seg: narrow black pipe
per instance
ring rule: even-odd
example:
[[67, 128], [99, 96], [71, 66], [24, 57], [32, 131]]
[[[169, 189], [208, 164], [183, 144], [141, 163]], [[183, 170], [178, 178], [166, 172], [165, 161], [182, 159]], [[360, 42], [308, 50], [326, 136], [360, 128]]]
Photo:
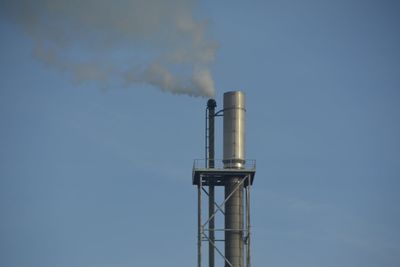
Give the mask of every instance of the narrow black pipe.
[[210, 168], [214, 168], [215, 164], [214, 162], [215, 158], [215, 115], [216, 101], [213, 99], [209, 99], [207, 103], [208, 115], [208, 139], [209, 137], [208, 144], [208, 167]]
[[[216, 101], [213, 99], [209, 99], [207, 103], [208, 115], [208, 156], [207, 154], [208, 162], [208, 168], [214, 168], [215, 166], [215, 115]], [[209, 267], [214, 267], [215, 261], [215, 251], [214, 247], [215, 241], [215, 232], [214, 234], [215, 223], [214, 216], [209, 222], [209, 237], [210, 241], [209, 244]], [[209, 217], [213, 216], [215, 210], [214, 206], [215, 198], [215, 191], [214, 186], [210, 180], [209, 189]]]

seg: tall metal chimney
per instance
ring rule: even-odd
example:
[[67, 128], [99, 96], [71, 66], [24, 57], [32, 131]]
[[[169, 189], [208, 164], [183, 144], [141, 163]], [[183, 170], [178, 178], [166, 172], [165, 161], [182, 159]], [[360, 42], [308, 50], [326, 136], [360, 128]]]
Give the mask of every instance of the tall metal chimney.
[[245, 104], [245, 96], [243, 92], [239, 91], [233, 91], [224, 93], [224, 105], [223, 109], [224, 113], [223, 126], [223, 160], [225, 168], [241, 168], [245, 161], [245, 111], [246, 113]]
[[[237, 91], [232, 92], [228, 92], [224, 94], [223, 142], [223, 161], [225, 169], [238, 169], [242, 168], [245, 161], [245, 96], [243, 92]], [[238, 189], [234, 190], [239, 184], [241, 179], [235, 176], [227, 178], [225, 189], [225, 199], [231, 196], [225, 204], [225, 256], [232, 266], [237, 267], [243, 267], [243, 261], [243, 183]], [[230, 267], [226, 263], [225, 267]]]
[[[197, 243], [198, 267], [202, 267], [203, 250], [202, 245], [206, 241], [208, 245], [208, 259], [209, 267], [214, 267], [216, 253], [222, 257], [225, 267], [251, 267], [250, 258], [251, 254], [250, 245], [250, 194], [256, 170], [255, 160], [245, 159], [245, 116], [246, 110], [244, 93], [240, 91], [233, 91], [224, 93], [224, 102], [222, 110], [215, 112], [216, 103], [212, 99], [208, 101], [206, 121], [206, 160], [194, 160], [192, 176], [192, 183], [197, 186], [198, 202], [198, 236]], [[214, 159], [214, 118], [223, 115], [223, 159]], [[216, 203], [215, 196], [218, 192], [217, 187], [224, 188], [222, 203]], [[204, 212], [202, 207], [203, 197], [208, 198], [208, 214], [203, 220]], [[218, 214], [225, 220], [222, 228], [216, 227], [215, 220]], [[223, 238], [214, 234], [223, 233]], [[220, 242], [223, 242], [224, 249], [221, 248]]]

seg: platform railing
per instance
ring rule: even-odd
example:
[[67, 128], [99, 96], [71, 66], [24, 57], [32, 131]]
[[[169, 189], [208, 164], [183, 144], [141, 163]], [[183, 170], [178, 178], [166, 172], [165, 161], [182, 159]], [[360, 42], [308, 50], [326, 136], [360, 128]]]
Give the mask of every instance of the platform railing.
[[[223, 159], [225, 160], [219, 159], [213, 159], [214, 165], [213, 169], [221, 170], [226, 168], [226, 166], [232, 166], [230, 165], [238, 164], [238, 159], [233, 159], [229, 160]], [[240, 160], [240, 168], [242, 169], [251, 170], [255, 170], [256, 168], [256, 160], [252, 159], [247, 159], [245, 160]], [[205, 169], [209, 169], [208, 166], [209, 160], [205, 159], [195, 159], [193, 165], [193, 170]]]

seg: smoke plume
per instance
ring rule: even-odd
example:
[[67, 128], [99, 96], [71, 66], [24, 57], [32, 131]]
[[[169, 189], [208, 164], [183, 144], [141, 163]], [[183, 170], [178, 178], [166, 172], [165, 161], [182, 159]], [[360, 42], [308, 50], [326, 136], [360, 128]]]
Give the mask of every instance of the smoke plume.
[[206, 31], [206, 24], [195, 19], [194, 14], [195, 2], [191, 0], [120, 0], [116, 1], [102, 0], [3, 0], [0, 6], [2, 16], [8, 16], [23, 27], [24, 31], [31, 37], [34, 43], [34, 56], [47, 65], [69, 73], [75, 82], [95, 82], [106, 88], [112, 86], [130, 86], [134, 83], [146, 83], [172, 93], [210, 97], [214, 97], [214, 82], [209, 68], [215, 57], [216, 44], [209, 40]]

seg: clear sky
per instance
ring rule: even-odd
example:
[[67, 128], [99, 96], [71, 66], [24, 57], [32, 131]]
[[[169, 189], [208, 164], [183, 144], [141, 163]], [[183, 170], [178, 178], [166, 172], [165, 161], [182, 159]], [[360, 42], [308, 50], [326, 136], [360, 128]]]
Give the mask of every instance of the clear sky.
[[[195, 20], [207, 21], [207, 37], [217, 44], [215, 60], [204, 61], [214, 78], [217, 103], [221, 109], [223, 92], [241, 89], [247, 94], [247, 158], [257, 159], [257, 172], [252, 195], [253, 266], [296, 267], [400, 266], [400, 4], [396, 1], [309, 0], [249, 1], [207, 1], [194, 5]], [[145, 83], [116, 84], [106, 87], [95, 82], [75, 83], [68, 72], [52, 67], [36, 57], [34, 40], [18, 23], [2, 12], [0, 24], [0, 267], [61, 267], [196, 266], [196, 191], [191, 183], [192, 159], [204, 157], [204, 114], [207, 98], [170, 94]], [[158, 50], [159, 46], [147, 49], [145, 42], [130, 54], [139, 57]], [[217, 158], [222, 156], [221, 121], [217, 121]], [[174, 46], [173, 41], [167, 40], [165, 45]], [[84, 57], [81, 50], [75, 57]]]

